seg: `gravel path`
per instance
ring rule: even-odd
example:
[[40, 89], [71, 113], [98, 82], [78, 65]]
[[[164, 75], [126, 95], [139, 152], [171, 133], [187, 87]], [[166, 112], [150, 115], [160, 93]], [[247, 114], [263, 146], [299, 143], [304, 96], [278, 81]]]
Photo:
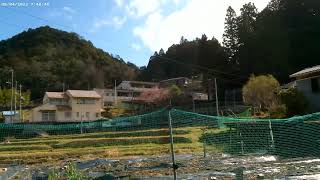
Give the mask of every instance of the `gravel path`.
[[[225, 154], [208, 155], [205, 159], [201, 154], [196, 155], [177, 155], [176, 160], [178, 167], [177, 173], [179, 179], [217, 179], [225, 180], [242, 178], [243, 179], [295, 179], [320, 179], [320, 159], [311, 158], [299, 159], [280, 159], [274, 156], [265, 155], [261, 156], [254, 155], [248, 156], [232, 156]], [[116, 159], [98, 159], [82, 161], [71, 159], [68, 162], [72, 161], [76, 163], [78, 169], [84, 172], [93, 179], [106, 179], [114, 177], [145, 179], [172, 179], [172, 165], [170, 156], [152, 156], [148, 157], [135, 157]], [[54, 169], [62, 170], [67, 161], [63, 161], [55, 165], [45, 165], [45, 164], [26, 166], [16, 165], [7, 166], [7, 170], [0, 173], [0, 179], [31, 179], [46, 179], [48, 173]]]

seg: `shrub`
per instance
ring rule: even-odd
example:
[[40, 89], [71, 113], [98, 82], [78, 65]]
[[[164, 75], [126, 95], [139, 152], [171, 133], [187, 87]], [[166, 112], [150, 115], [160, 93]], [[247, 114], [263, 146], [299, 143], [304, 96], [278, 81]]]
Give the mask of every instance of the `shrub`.
[[271, 75], [264, 75], [256, 76], [252, 75], [247, 83], [244, 85], [243, 90], [243, 94], [244, 102], [259, 108], [260, 109], [266, 110], [278, 103], [276, 95], [276, 91], [280, 86], [279, 82]]
[[286, 116], [287, 110], [285, 105], [275, 105], [268, 109], [271, 118], [276, 118], [280, 119], [281, 118], [285, 118]]
[[285, 104], [285, 105], [287, 109], [287, 116], [302, 115], [308, 113], [309, 109], [309, 105], [308, 102], [302, 93], [300, 92], [295, 88], [288, 88], [290, 89], [285, 89], [281, 90], [277, 93], [279, 98], [280, 98], [281, 103]]

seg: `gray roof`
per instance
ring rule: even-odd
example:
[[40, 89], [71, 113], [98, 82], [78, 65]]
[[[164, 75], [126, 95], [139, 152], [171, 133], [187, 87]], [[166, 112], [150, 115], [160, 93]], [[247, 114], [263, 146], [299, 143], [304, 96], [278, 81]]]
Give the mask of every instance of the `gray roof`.
[[289, 76], [292, 78], [306, 75], [318, 72], [320, 72], [320, 65], [316, 65], [318, 66], [315, 66], [308, 68], [302, 70], [291, 75]]

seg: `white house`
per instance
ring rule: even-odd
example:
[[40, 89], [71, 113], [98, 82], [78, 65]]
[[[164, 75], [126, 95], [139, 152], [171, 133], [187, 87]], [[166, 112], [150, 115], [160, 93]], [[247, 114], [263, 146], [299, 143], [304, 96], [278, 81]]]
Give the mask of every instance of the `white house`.
[[292, 78], [295, 78], [294, 86], [301, 92], [303, 93], [308, 100], [311, 106], [312, 110], [319, 111], [320, 111], [320, 65], [318, 65], [313, 67], [304, 69], [289, 76]]
[[103, 102], [104, 107], [113, 106], [116, 104], [119, 105], [119, 103], [130, 103], [136, 100], [141, 94], [141, 93], [149, 90], [155, 88], [157, 88], [159, 84], [157, 83], [150, 82], [134, 81], [123, 81], [115, 88], [117, 89], [93, 89], [99, 94], [102, 96]]
[[93, 121], [101, 118], [102, 104], [102, 97], [96, 91], [74, 90], [68, 90], [65, 92], [46, 92], [43, 99], [43, 104], [39, 106], [32, 109], [32, 115], [31, 122], [72, 122], [89, 121]]

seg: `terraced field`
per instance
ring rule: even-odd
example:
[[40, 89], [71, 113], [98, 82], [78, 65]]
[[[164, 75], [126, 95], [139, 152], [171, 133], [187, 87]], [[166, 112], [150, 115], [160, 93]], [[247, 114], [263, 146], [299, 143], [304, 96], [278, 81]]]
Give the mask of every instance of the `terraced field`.
[[[119, 157], [145, 155], [152, 155], [169, 154], [169, 133], [168, 129], [154, 129], [152, 130], [129, 131], [115, 132], [107, 132], [67, 135], [61, 135], [31, 138], [27, 139], [16, 139], [12, 138], [0, 144], [0, 163], [5, 164], [14, 162], [19, 163], [28, 164], [48, 162], [55, 162], [58, 160], [75, 159], [105, 158], [103, 157]], [[176, 128], [173, 132], [174, 136], [175, 148], [176, 153], [195, 153], [202, 152], [203, 146], [199, 139], [202, 132], [200, 127], [190, 127], [186, 128]]]

